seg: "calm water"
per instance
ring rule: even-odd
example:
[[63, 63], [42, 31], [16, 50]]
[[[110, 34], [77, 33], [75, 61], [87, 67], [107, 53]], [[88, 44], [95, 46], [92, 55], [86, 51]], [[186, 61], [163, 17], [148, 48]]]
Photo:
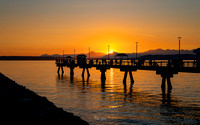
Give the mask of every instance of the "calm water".
[[70, 80], [69, 69], [64, 68], [65, 72], [63, 77], [57, 75], [57, 68], [54, 61], [0, 61], [0, 72], [14, 80], [18, 83], [25, 86], [42, 96], [45, 96], [57, 106], [62, 108], [67, 111], [71, 112], [92, 124], [182, 124], [196, 124], [200, 123], [200, 74], [188, 73], [180, 73], [174, 76], [172, 80], [173, 89], [171, 93], [162, 93], [160, 87], [162, 78], [153, 71], [141, 71], [133, 72], [135, 83], [132, 90], [129, 89], [129, 77], [127, 80], [127, 90], [124, 90], [124, 87], [122, 83], [123, 77], [123, 72], [120, 72], [119, 69], [113, 69], [107, 70], [106, 75], [107, 78], [105, 86], [102, 85], [100, 79], [100, 71], [94, 68], [90, 69], [91, 76], [88, 80], [86, 76], [84, 81], [81, 76], [82, 70], [78, 68], [75, 69], [75, 75], [73, 81]]

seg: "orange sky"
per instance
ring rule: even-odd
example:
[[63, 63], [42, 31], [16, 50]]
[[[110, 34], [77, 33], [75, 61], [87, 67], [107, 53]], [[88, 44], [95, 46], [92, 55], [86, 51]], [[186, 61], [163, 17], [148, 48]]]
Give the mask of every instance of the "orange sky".
[[162, 48], [163, 49], [178, 49], [178, 41], [177, 37], [181, 36], [181, 49], [194, 49], [200, 47], [200, 0], [171, 0], [167, 1], [159, 0], [104, 0], [100, 1], [88, 0], [81, 0], [67, 1], [60, 0], [56, 1], [52, 0], [46, 1], [33, 0], [28, 1], [20, 0], [2, 0], [0, 3], [0, 56], [38, 56], [46, 53], [49, 54], [62, 54], [63, 50], [67, 53], [72, 53], [75, 48], [77, 53], [87, 53], [90, 46], [92, 52], [93, 51], [108, 53], [107, 52], [108, 45], [110, 45], [110, 49], [119, 52], [125, 52], [130, 53], [135, 52], [135, 44], [137, 40], [139, 43], [139, 52], [143, 52], [152, 49]]

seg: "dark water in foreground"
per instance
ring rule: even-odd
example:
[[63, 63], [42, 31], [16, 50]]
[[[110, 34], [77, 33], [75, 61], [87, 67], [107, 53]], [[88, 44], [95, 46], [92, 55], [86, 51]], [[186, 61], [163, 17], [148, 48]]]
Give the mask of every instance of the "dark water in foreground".
[[56, 74], [57, 69], [54, 61], [0, 61], [0, 72], [37, 93], [42, 96], [45, 96], [57, 106], [62, 108], [67, 111], [71, 112], [92, 124], [200, 124], [200, 74], [188, 73], [180, 73], [174, 76], [172, 80], [173, 89], [171, 93], [163, 93], [160, 88], [161, 81], [161, 77], [153, 71], [138, 71], [133, 73], [135, 83], [133, 88], [129, 90], [129, 82], [127, 86], [127, 90], [124, 90], [124, 87], [122, 83], [123, 77], [123, 72], [120, 72], [119, 69], [111, 69], [106, 72], [106, 77], [107, 77], [105, 86], [102, 86], [100, 79], [100, 72], [94, 68], [90, 69], [91, 76], [89, 79], [85, 78], [84, 81], [81, 76], [82, 70], [76, 68], [75, 73], [74, 80], [70, 82], [69, 69], [65, 69], [65, 73], [63, 77]]

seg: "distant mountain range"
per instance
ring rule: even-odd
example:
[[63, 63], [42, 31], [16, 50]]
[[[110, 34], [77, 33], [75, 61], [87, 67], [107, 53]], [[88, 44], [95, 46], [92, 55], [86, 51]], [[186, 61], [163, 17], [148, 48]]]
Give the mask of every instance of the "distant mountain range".
[[[177, 50], [171, 50], [169, 49], [165, 50], [161, 49], [158, 49], [154, 50], [150, 50], [145, 52], [139, 53], [137, 55], [139, 57], [149, 55], [176, 55], [180, 52]], [[90, 57], [93, 58], [107, 58], [108, 56], [109, 55], [100, 52], [96, 52], [92, 51], [90, 53]], [[44, 55], [41, 55], [41, 57], [54, 57], [58, 58], [59, 57], [63, 57], [63, 55], [56, 54], [50, 55], [46, 54], [42, 54]], [[192, 55], [194, 54], [193, 51], [194, 50], [181, 50], [181, 54], [192, 54]], [[128, 55], [128, 58], [135, 58], [136, 56], [136, 53], [124, 53]], [[118, 52], [112, 52], [114, 53], [110, 53], [109, 56], [111, 58], [116, 58], [114, 57], [118, 54], [122, 54]], [[73, 54], [65, 54], [64, 57], [65, 57], [69, 56], [74, 57], [74, 56]], [[80, 53], [83, 54], [84, 54], [88, 57], [89, 57], [89, 53]], [[76, 56], [80, 54], [77, 54], [75, 56]]]
[[[138, 58], [136, 59], [153, 60], [163, 60], [174, 59], [178, 59], [179, 57], [178, 53], [180, 52], [177, 50], [172, 50], [166, 49], [168, 50], [159, 49], [155, 49], [157, 50], [150, 50], [145, 52], [139, 53], [137, 55]], [[55, 54], [52, 55], [44, 54], [40, 56], [0, 56], [0, 60], [54, 60], [57, 58], [63, 58], [63, 55]], [[186, 60], [192, 60], [196, 59], [196, 55], [193, 52], [193, 50], [181, 50], [181, 59]], [[109, 54], [109, 58], [115, 58], [115, 56], [119, 54], [124, 55], [126, 54], [129, 57], [123, 57], [123, 59], [131, 58], [135, 58], [136, 57], [136, 53], [124, 53], [114, 52]], [[92, 51], [90, 53], [90, 58], [108, 58], [108, 55], [100, 52], [96, 52]], [[64, 57], [65, 57], [69, 56], [74, 57], [74, 55], [72, 54], [65, 54]], [[89, 53], [80, 53], [87, 56], [88, 59], [89, 57]], [[76, 56], [80, 54], [76, 54], [75, 56]]]
[[[150, 50], [143, 53], [145, 55], [150, 55], [148, 54], [153, 55], [172, 55], [180, 53], [179, 52], [179, 50], [173, 50], [175, 49], [172, 50], [168, 49], [164, 50], [162, 49], [157, 49], [155, 50]], [[181, 54], [194, 54], [193, 51], [194, 50], [181, 50]]]

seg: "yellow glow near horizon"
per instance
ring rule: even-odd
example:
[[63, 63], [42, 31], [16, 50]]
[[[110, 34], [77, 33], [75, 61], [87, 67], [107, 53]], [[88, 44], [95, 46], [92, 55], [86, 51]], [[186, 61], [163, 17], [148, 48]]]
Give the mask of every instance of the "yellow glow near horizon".
[[115, 51], [111, 50], [110, 50], [109, 54], [113, 53]]

